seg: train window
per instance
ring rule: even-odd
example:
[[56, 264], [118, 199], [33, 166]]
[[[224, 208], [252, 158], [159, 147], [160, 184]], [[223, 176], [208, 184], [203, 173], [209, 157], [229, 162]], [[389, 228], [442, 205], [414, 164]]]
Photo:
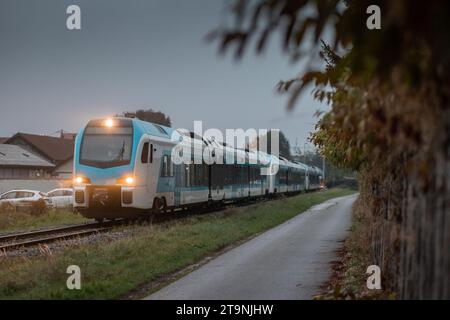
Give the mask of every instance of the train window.
[[213, 164], [211, 168], [211, 185], [212, 189], [223, 188], [224, 182], [225, 184], [224, 178], [224, 174], [223, 169], [225, 165], [221, 164]]
[[99, 168], [109, 168], [129, 164], [132, 156], [133, 140], [133, 127], [117, 127], [109, 129], [88, 126], [85, 131], [83, 136], [80, 153], [80, 164], [98, 167]]
[[286, 184], [286, 170], [284, 168], [280, 168], [277, 175], [278, 177], [278, 182], [281, 186], [282, 185]]
[[195, 186], [195, 167], [193, 163], [192, 163], [190, 164], [189, 165], [189, 172], [190, 186]]
[[226, 170], [226, 184], [231, 185], [235, 183], [236, 176], [235, 171], [235, 166], [233, 165], [227, 165]]
[[173, 162], [171, 161], [171, 157], [167, 155], [164, 155], [162, 161], [162, 165], [161, 176], [164, 177], [172, 177], [173, 175]]
[[141, 158], [141, 163], [148, 163], [149, 153], [149, 142], [145, 142], [142, 149]]
[[202, 168], [197, 164], [193, 164], [193, 185], [196, 186], [200, 185], [199, 182], [200, 182], [201, 172], [200, 168]]
[[241, 184], [246, 184], [247, 182], [247, 178], [246, 174], [247, 172], [247, 168], [245, 166], [241, 166]]
[[184, 169], [185, 179], [185, 185], [186, 187], [190, 187], [191, 186], [190, 171], [190, 165], [186, 164], [185, 166], [184, 164], [185, 171]]
[[260, 174], [260, 169], [257, 167], [253, 169], [255, 169], [255, 179], [258, 184], [261, 179]]
[[242, 166], [238, 165], [236, 167], [236, 175], [237, 179], [236, 180], [236, 184], [241, 184], [242, 182], [242, 172], [241, 167]]
[[193, 164], [193, 169], [194, 167], [192, 178], [193, 176], [193, 180], [192, 184], [195, 186], [203, 186], [204, 184], [205, 177], [204, 174], [204, 165], [202, 164]]
[[154, 125], [160, 133], [167, 135], [167, 134], [166, 130], [162, 127], [156, 124], [154, 124]]
[[205, 164], [201, 164], [203, 165], [200, 165], [201, 171], [200, 169], [201, 174], [199, 178], [199, 185], [203, 186], [206, 185], [207, 185], [207, 172], [206, 168], [207, 168]]
[[162, 166], [161, 175], [162, 177], [166, 177], [167, 175], [168, 166], [167, 161], [167, 156], [163, 156], [162, 161]]
[[168, 160], [168, 164], [169, 174], [170, 177], [173, 177], [174, 173], [174, 165], [172, 161], [171, 156], [167, 156]]
[[194, 165], [195, 169], [194, 176], [194, 183], [192, 183], [196, 186], [202, 186], [207, 185], [207, 166], [204, 164], [196, 164], [198, 165]]
[[150, 144], [150, 155], [149, 162], [152, 163], [153, 163], [153, 150], [154, 152], [153, 148], [153, 144]]
[[256, 173], [256, 169], [258, 169], [254, 167], [250, 167], [250, 182], [251, 184], [255, 184], [257, 179]]

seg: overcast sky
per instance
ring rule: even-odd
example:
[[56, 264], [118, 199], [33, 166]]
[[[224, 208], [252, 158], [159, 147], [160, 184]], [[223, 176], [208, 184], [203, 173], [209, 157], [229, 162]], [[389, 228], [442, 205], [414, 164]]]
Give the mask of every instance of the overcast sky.
[[[278, 128], [284, 131], [294, 146], [296, 141], [302, 146], [317, 120], [313, 115], [317, 111], [329, 108], [313, 100], [309, 92], [303, 95], [294, 111], [288, 114], [285, 107], [287, 97], [276, 94], [275, 87], [279, 80], [292, 78], [302, 71], [298, 65], [292, 65], [281, 51], [279, 42], [273, 40], [264, 55], [256, 57], [250, 50], [240, 62], [234, 61], [231, 54], [224, 57], [217, 54], [217, 44], [205, 43], [205, 35], [224, 21], [226, 1], [218, 0], [91, 0], [83, 1], [41, 0], [37, 1], [17, 0], [0, 0], [0, 136], [9, 136], [19, 131], [32, 133], [51, 134], [58, 130], [77, 131], [90, 119], [143, 108], [154, 108], [169, 115], [175, 128], [192, 128], [194, 120], [203, 120], [205, 128]], [[74, 3], [81, 7], [82, 30], [69, 32], [66, 28], [66, 7]]]

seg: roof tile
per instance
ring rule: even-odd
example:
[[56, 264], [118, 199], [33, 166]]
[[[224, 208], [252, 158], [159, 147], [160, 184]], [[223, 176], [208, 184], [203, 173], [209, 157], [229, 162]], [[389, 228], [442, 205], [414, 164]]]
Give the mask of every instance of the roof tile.
[[48, 168], [52, 168], [55, 166], [49, 162], [26, 150], [19, 146], [6, 144], [0, 144], [0, 166], [16, 167], [17, 166], [35, 167]]
[[33, 146], [38, 150], [46, 157], [51, 160], [57, 162], [63, 162], [68, 160], [72, 158], [74, 153], [74, 141], [71, 139], [66, 139], [41, 135], [22, 133], [19, 132], [15, 135], [7, 140], [6, 143], [11, 144], [15, 139], [19, 137], [26, 141]]

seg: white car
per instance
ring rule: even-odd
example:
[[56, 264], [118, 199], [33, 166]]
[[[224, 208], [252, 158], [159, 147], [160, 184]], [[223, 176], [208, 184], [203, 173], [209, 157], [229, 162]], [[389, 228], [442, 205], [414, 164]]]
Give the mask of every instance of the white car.
[[60, 189], [55, 189], [48, 192], [47, 195], [51, 200], [53, 208], [71, 208], [73, 204], [73, 190], [69, 188], [58, 188]]
[[39, 213], [45, 210], [45, 208], [51, 206], [51, 200], [47, 196], [47, 195], [39, 191], [31, 190], [11, 190], [0, 195], [0, 207], [3, 207], [15, 209], [31, 209], [31, 212], [35, 213]]

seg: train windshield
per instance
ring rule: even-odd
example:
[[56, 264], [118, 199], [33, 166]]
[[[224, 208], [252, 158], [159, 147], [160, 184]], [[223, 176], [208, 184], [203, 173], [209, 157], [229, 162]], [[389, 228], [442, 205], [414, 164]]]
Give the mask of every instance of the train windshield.
[[131, 127], [106, 128], [98, 127], [88, 127], [85, 131], [81, 147], [80, 158], [80, 163], [86, 165], [104, 168], [126, 165], [130, 163], [132, 154], [133, 130]]

